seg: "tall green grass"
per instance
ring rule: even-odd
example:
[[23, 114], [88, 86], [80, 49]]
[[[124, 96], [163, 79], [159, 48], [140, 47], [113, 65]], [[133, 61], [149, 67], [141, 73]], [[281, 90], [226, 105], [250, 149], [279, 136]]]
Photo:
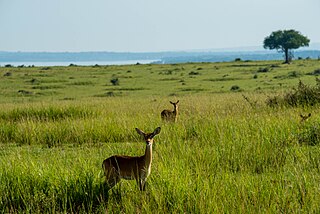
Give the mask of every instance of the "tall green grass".
[[[319, 199], [320, 163], [320, 144], [319, 111], [316, 104], [292, 107], [284, 105], [271, 108], [265, 102], [272, 96], [285, 94], [286, 90], [297, 84], [300, 77], [307, 84], [315, 81], [311, 74], [318, 66], [317, 61], [297, 61], [290, 65], [283, 65], [277, 62], [192, 63], [188, 64], [125, 66], [78, 67], [26, 68], [0, 68], [0, 73], [12, 72], [11, 76], [0, 76], [0, 188], [0, 213], [215, 213], [316, 213], [320, 211]], [[145, 192], [140, 192], [135, 181], [122, 181], [109, 191], [106, 187], [101, 166], [104, 159], [115, 154], [136, 156], [144, 154], [145, 146], [133, 128], [137, 127], [147, 132], [159, 126], [163, 129], [155, 138], [152, 170]], [[160, 111], [172, 108], [168, 101], [180, 100], [180, 110], [177, 123], [166, 123], [160, 120]], [[300, 113], [313, 115], [301, 123]], [[299, 79], [288, 75], [293, 70], [299, 71]], [[119, 78], [119, 85], [115, 86], [110, 83], [111, 78]], [[231, 86], [239, 86], [238, 92], [230, 92]], [[17, 90], [24, 90], [32, 94], [19, 94]]]
[[[170, 108], [169, 100], [151, 97], [136, 99], [118, 98], [102, 102], [98, 100], [79, 104], [66, 102], [62, 107], [57, 102], [45, 106], [36, 104], [30, 109], [18, 110], [24, 105], [4, 108], [0, 112], [1, 117], [0, 188], [0, 212], [28, 212], [37, 213], [50, 212], [101, 213], [107, 212], [144, 213], [210, 213], [214, 212], [259, 213], [273, 213], [277, 212], [296, 213], [311, 213], [319, 211], [319, 189], [320, 151], [317, 145], [302, 143], [301, 138], [308, 140], [309, 132], [317, 123], [317, 109], [287, 108], [269, 109], [264, 103], [265, 99], [252, 93], [246, 95], [257, 102], [257, 108], [253, 108], [240, 94], [217, 94], [208, 96], [190, 96], [180, 97], [180, 112], [177, 124], [161, 122], [160, 117], [161, 109]], [[152, 171], [147, 183], [147, 191], [140, 192], [134, 181], [123, 181], [111, 190], [106, 189], [101, 164], [104, 159], [114, 154], [139, 155], [144, 153], [144, 144], [134, 131], [134, 126], [146, 131], [151, 131], [158, 126], [162, 126], [162, 131], [155, 139]], [[65, 116], [42, 118], [38, 112], [51, 112], [52, 108]], [[304, 123], [300, 123], [299, 113], [311, 111], [313, 116]]]

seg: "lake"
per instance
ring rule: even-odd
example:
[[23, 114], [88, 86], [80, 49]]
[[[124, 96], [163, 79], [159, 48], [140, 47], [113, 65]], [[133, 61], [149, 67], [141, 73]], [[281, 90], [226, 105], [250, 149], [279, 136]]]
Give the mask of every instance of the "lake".
[[45, 62], [47, 61], [33, 62], [7, 62], [0, 62], [0, 66], [3, 67], [9, 64], [13, 66], [22, 66], [20, 65], [29, 66], [33, 66], [31, 65], [38, 66], [68, 66], [71, 64], [82, 66], [104, 65], [127, 65], [140, 63], [141, 64], [148, 64], [161, 61], [162, 60], [154, 59], [152, 60], [132, 60], [112, 61], [60, 61], [56, 62], [52, 61]]

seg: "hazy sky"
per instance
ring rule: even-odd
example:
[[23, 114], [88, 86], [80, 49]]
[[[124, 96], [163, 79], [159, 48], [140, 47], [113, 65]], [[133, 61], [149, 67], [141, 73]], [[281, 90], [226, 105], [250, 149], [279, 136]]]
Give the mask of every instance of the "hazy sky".
[[72, 52], [87, 51], [111, 51], [124, 52], [166, 51], [185, 50], [210, 49], [249, 46], [262, 46], [263, 39], [273, 31], [287, 29], [294, 29], [299, 31], [310, 39], [312, 43], [320, 43], [320, 0], [111, 0], [0, 0], [0, 51], [68, 51]]

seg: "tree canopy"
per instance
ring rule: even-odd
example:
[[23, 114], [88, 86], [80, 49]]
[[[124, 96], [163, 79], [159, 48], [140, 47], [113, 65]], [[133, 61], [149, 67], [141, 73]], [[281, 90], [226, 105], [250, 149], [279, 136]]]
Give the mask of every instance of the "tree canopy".
[[277, 51], [284, 52], [285, 54], [285, 63], [289, 63], [291, 59], [290, 52], [292, 55], [291, 49], [297, 49], [301, 47], [308, 46], [310, 41], [306, 36], [304, 36], [299, 32], [292, 29], [290, 30], [280, 30], [270, 33], [272, 34], [264, 39], [264, 48], [267, 49], [276, 49]]

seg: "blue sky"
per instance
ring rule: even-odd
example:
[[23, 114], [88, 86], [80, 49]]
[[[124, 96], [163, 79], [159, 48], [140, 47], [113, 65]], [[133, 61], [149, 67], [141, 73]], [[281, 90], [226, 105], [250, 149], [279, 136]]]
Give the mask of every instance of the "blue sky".
[[156, 0], [48, 0], [0, 0], [0, 51], [68, 51], [72, 52], [91, 51], [141, 52], [213, 49], [254, 46], [262, 46], [263, 39], [273, 31], [283, 29], [294, 29], [299, 31], [310, 39], [312, 43], [320, 43], [320, 0]]

